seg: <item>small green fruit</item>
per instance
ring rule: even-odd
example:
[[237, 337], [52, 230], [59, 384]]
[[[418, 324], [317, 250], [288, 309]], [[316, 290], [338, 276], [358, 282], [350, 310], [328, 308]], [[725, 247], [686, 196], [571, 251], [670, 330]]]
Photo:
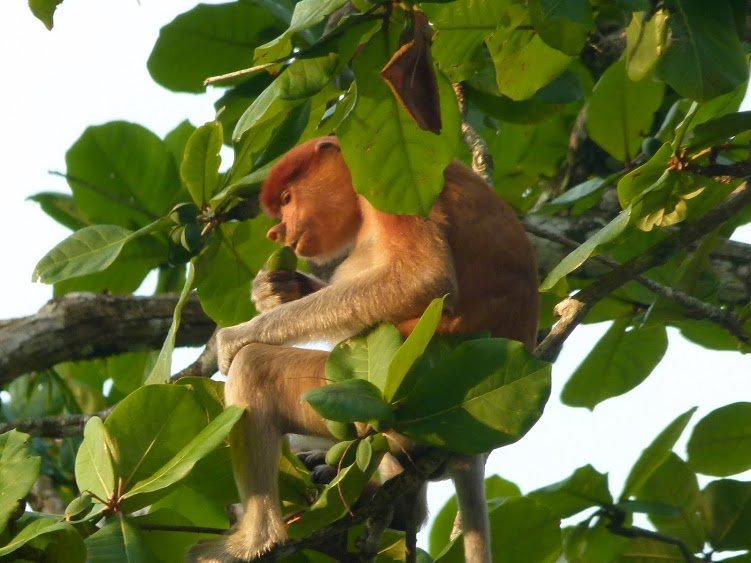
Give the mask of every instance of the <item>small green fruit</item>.
[[192, 253], [185, 249], [182, 245], [182, 240], [185, 229], [185, 225], [179, 225], [172, 228], [169, 234], [168, 253], [168, 260], [170, 264], [177, 265], [186, 263], [192, 258]]
[[201, 234], [201, 225], [194, 222], [186, 224], [182, 230], [180, 241], [181, 246], [189, 252], [195, 255], [200, 251], [203, 245]]
[[67, 522], [82, 514], [93, 506], [93, 499], [90, 493], [84, 492], [78, 498], [73, 499], [66, 509], [64, 517]]
[[264, 266], [264, 269], [269, 272], [282, 271], [294, 272], [297, 268], [297, 257], [291, 247], [287, 246], [283, 246], [272, 253], [267, 260]]
[[338, 440], [353, 440], [357, 438], [357, 431], [355, 425], [352, 423], [348, 423], [328, 420], [326, 423], [327, 428], [334, 438]]
[[371, 437], [371, 445], [374, 452], [385, 452], [389, 451], [389, 444], [387, 439], [384, 434], [380, 433]]
[[200, 212], [199, 208], [193, 203], [179, 203], [169, 212], [169, 217], [176, 225], [183, 225], [195, 221]]
[[341, 463], [346, 466], [354, 460], [357, 448], [354, 445], [354, 440], [350, 441], [346, 441], [335, 444], [330, 448], [326, 454], [325, 459], [326, 464], [337, 467]]

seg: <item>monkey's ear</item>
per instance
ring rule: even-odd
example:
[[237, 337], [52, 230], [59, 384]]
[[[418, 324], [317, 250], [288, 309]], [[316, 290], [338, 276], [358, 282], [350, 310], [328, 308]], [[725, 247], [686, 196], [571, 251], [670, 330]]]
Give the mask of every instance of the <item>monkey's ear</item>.
[[337, 139], [334, 137], [324, 137], [316, 142], [315, 147], [315, 151], [318, 153], [327, 150], [333, 150], [339, 152], [340, 148]]

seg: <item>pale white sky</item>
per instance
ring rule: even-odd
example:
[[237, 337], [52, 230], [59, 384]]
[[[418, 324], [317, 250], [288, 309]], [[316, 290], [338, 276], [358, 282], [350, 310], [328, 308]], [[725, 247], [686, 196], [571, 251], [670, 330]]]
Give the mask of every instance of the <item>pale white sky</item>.
[[[27, 315], [36, 311], [51, 295], [50, 287], [30, 282], [34, 264], [69, 232], [44, 215], [36, 204], [24, 198], [41, 191], [68, 191], [63, 179], [47, 175], [48, 170], [64, 171], [64, 153], [88, 125], [122, 119], [142, 124], [162, 136], [187, 117], [197, 125], [213, 118], [213, 102], [217, 92], [202, 96], [170, 93], [150, 80], [145, 64], [160, 27], [197, 3], [189, 0], [160, 1], [156, 0], [66, 0], [58, 11], [55, 29], [50, 33], [29, 12], [24, 0], [0, 1], [0, 68], [3, 138], [0, 145], [4, 210], [0, 222], [0, 261], [2, 265], [0, 319]], [[677, 415], [698, 404], [694, 422], [717, 407], [734, 401], [751, 400], [751, 356], [702, 350], [671, 331], [669, 351], [656, 371], [636, 390], [597, 406], [594, 412], [562, 406], [557, 399], [568, 376], [602, 332], [603, 326], [578, 327], [555, 365], [553, 396], [540, 423], [518, 444], [497, 451], [490, 457], [489, 470], [518, 483], [524, 492], [564, 478], [586, 462], [611, 475], [611, 489], [617, 495], [629, 469], [643, 448]], [[435, 512], [452, 492], [451, 486], [442, 484], [431, 489], [431, 512]], [[744, 239], [751, 243], [751, 229], [745, 229]], [[684, 439], [677, 450], [683, 455]]]

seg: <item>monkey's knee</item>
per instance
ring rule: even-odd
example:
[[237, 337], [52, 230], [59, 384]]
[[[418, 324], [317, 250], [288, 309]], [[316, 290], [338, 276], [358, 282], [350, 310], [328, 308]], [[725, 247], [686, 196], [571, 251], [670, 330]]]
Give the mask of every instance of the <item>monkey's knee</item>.
[[252, 397], [257, 394], [254, 388], [259, 378], [257, 373], [258, 367], [258, 362], [254, 362], [254, 359], [256, 346], [252, 344], [242, 348], [234, 358], [230, 367], [224, 389], [225, 403], [227, 406], [234, 405], [247, 408], [252, 406]]

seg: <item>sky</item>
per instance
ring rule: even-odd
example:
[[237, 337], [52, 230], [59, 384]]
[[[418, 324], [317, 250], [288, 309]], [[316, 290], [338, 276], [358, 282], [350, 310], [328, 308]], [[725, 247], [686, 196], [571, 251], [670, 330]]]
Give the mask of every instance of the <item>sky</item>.
[[[161, 27], [197, 3], [189, 0], [107, 0], [68, 0], [59, 7], [52, 33], [33, 17], [23, 0], [0, 1], [0, 69], [3, 139], [0, 143], [4, 211], [0, 223], [0, 285], [0, 320], [34, 314], [51, 296], [51, 287], [30, 282], [35, 262], [69, 233], [24, 198], [42, 191], [69, 192], [64, 180], [47, 172], [65, 170], [64, 154], [87, 126], [114, 120], [134, 121], [162, 136], [187, 117], [196, 126], [214, 118], [213, 101], [221, 94], [211, 89], [206, 95], [174, 94], [151, 81], [145, 63]], [[605, 325], [579, 326], [567, 342], [553, 370], [553, 395], [541, 421], [518, 443], [493, 452], [488, 463], [488, 473], [497, 473], [519, 484], [524, 492], [566, 478], [578, 467], [587, 463], [610, 475], [611, 488], [616, 496], [638, 455], [670, 421], [693, 406], [700, 407], [692, 422], [725, 404], [751, 400], [751, 355], [706, 351], [685, 341], [671, 330], [669, 350], [660, 365], [644, 383], [626, 395], [603, 402], [591, 412], [561, 405], [557, 398], [566, 379], [606, 327]], [[430, 490], [430, 510], [435, 513], [454, 489], [443, 482]], [[687, 432], [675, 451], [684, 456]], [[751, 242], [751, 228], [743, 231], [743, 242]]]

